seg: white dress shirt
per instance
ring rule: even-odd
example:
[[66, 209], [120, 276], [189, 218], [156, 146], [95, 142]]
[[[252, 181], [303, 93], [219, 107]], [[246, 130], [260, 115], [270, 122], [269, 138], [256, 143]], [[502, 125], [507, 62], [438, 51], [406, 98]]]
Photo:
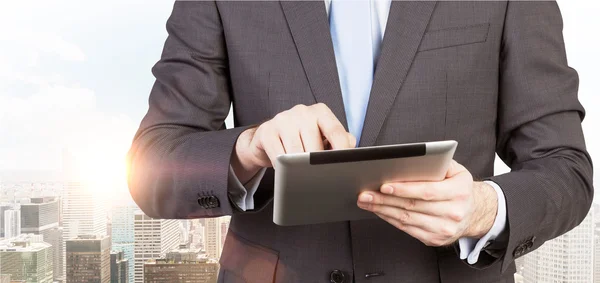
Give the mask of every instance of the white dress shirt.
[[[496, 218], [490, 231], [480, 239], [464, 237], [459, 239], [460, 259], [466, 259], [469, 264], [475, 264], [479, 257], [480, 253], [490, 242], [498, 237], [506, 229], [506, 204], [504, 194], [499, 186], [495, 183], [487, 180], [486, 183], [492, 186], [496, 192], [498, 201], [498, 208]], [[254, 209], [254, 204], [253, 197], [264, 174], [266, 169], [262, 169], [250, 180], [246, 184], [242, 184], [235, 175], [232, 168], [230, 166], [229, 193], [231, 201], [242, 211], [250, 210]], [[377, 61], [381, 48], [391, 4], [391, 0], [371, 0], [372, 39], [373, 49], [375, 52], [374, 60]], [[324, 0], [326, 12], [329, 15], [331, 0]]]

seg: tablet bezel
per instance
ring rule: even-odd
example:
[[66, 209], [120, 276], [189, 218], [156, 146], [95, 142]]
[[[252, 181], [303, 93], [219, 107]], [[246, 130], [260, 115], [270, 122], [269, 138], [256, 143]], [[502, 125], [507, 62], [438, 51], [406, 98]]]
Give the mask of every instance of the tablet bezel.
[[[420, 181], [437, 181], [443, 179], [456, 149], [457, 141], [443, 141], [388, 145], [338, 150], [330, 150], [306, 153], [284, 154], [276, 157], [273, 222], [281, 226], [313, 224], [340, 221], [347, 221], [374, 218], [374, 214], [361, 210], [356, 206], [356, 202], [350, 203], [361, 191], [378, 189], [381, 184], [373, 185], [380, 181], [387, 182], [393, 179], [415, 181], [409, 177], [401, 174], [411, 174], [419, 177]], [[319, 183], [326, 184], [324, 188], [319, 188]], [[395, 169], [390, 167], [400, 167], [404, 170]], [[336, 186], [343, 183], [342, 187]]]

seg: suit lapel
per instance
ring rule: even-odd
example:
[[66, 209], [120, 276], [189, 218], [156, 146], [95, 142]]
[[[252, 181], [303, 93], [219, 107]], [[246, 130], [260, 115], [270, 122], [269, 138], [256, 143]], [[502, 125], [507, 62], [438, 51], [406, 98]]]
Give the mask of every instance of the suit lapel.
[[281, 5], [298, 52], [307, 78], [316, 101], [326, 104], [330, 108], [346, 129], [348, 129], [335, 58], [324, 1], [281, 1]]
[[381, 50], [381, 54], [377, 64], [361, 139], [360, 146], [370, 146], [374, 145], [384, 122], [406, 77], [433, 12], [436, 2], [430, 1], [420, 2], [392, 1]]

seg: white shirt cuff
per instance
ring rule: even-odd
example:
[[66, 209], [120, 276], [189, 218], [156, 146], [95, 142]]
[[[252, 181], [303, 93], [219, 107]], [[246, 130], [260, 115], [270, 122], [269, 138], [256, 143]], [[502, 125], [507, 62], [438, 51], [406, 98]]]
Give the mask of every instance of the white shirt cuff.
[[466, 259], [469, 264], [473, 264], [477, 263], [480, 254], [483, 248], [487, 247], [491, 241], [497, 238], [506, 228], [506, 203], [504, 194], [500, 187], [495, 182], [489, 181], [483, 181], [493, 187], [497, 194], [498, 206], [496, 218], [490, 231], [480, 239], [465, 237], [459, 239], [460, 260], [464, 260]]
[[230, 200], [242, 211], [245, 211], [254, 209], [254, 201], [253, 197], [266, 171], [266, 168], [262, 168], [256, 175], [249, 180], [246, 184], [242, 184], [238, 178], [235, 174], [233, 169], [230, 164], [229, 171], [229, 178], [228, 182], [229, 186], [229, 191], [228, 191]]

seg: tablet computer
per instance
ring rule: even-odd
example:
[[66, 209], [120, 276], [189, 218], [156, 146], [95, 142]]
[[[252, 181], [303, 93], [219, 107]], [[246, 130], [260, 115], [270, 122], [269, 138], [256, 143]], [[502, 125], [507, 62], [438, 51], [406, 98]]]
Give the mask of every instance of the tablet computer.
[[366, 147], [338, 150], [330, 150], [306, 153], [284, 154], [276, 158], [273, 222], [279, 225], [301, 225], [367, 219], [377, 217], [373, 213], [357, 208], [357, 196], [361, 191], [378, 190], [383, 183], [398, 181], [440, 181], [444, 179], [457, 146], [457, 141], [429, 142]]

